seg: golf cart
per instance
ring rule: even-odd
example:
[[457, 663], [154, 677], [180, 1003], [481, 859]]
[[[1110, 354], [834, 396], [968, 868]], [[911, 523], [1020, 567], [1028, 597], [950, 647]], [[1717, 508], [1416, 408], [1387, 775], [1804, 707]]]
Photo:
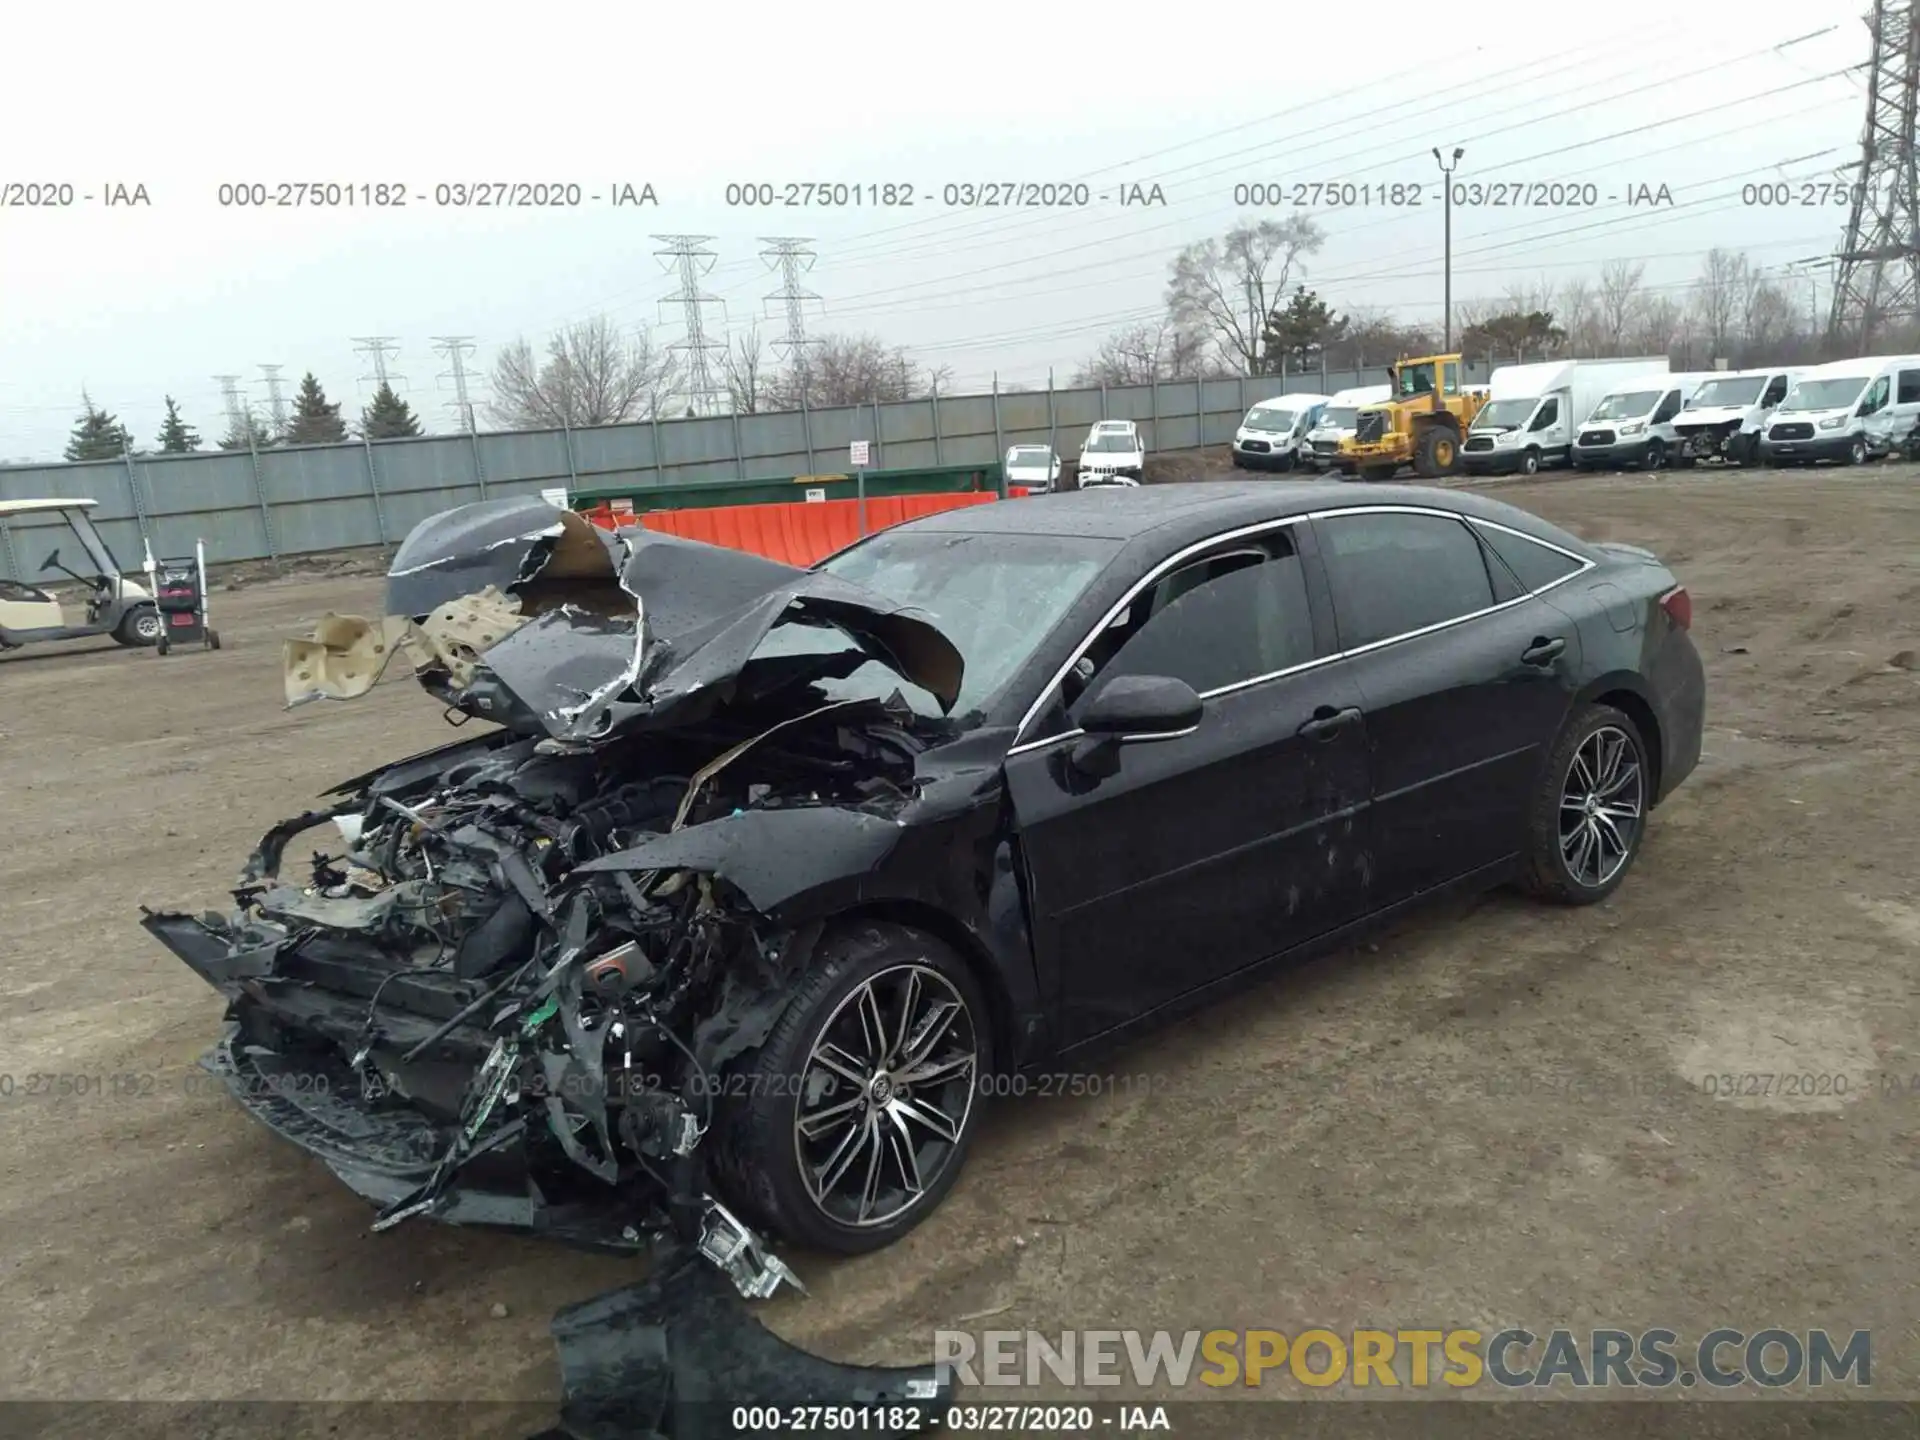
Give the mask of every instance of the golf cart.
[[53, 595], [33, 584], [0, 579], [0, 651], [34, 643], [69, 640], [105, 635], [125, 646], [153, 646], [160, 640], [163, 624], [150, 590], [127, 578], [88, 515], [98, 501], [67, 499], [0, 500], [0, 523], [24, 515], [51, 514], [61, 517], [76, 540], [83, 565], [93, 568], [91, 576], [62, 562], [62, 548], [55, 548], [40, 565], [40, 571], [55, 571], [89, 588], [84, 619], [65, 609]]

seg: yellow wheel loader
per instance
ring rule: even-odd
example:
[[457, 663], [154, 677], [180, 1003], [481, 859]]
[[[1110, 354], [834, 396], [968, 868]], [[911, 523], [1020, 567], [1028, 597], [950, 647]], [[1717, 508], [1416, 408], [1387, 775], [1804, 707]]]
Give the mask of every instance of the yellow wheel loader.
[[1393, 394], [1389, 400], [1359, 409], [1353, 436], [1342, 441], [1334, 464], [1343, 477], [1388, 481], [1404, 466], [1411, 466], [1422, 480], [1451, 475], [1459, 469], [1461, 445], [1466, 431], [1486, 401], [1485, 391], [1461, 384], [1462, 356], [1455, 354], [1401, 360], [1388, 371]]

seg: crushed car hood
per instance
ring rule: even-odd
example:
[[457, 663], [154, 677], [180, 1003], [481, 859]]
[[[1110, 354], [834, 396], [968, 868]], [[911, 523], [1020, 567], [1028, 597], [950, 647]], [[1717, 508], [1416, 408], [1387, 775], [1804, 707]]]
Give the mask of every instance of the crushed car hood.
[[[424, 688], [453, 708], [561, 742], [595, 743], [637, 728], [692, 720], [741, 694], [758, 695], [797, 681], [843, 674], [868, 659], [880, 662], [951, 709], [959, 693], [964, 663], [956, 647], [927, 616], [854, 584], [742, 552], [634, 528], [613, 533], [537, 498], [508, 498], [462, 506], [425, 520], [406, 538], [389, 567], [386, 620], [328, 614], [309, 639], [289, 642], [284, 656], [287, 703], [350, 698], [372, 688], [397, 650], [406, 651]], [[755, 657], [770, 632], [789, 623], [834, 629], [852, 641], [857, 654]]]

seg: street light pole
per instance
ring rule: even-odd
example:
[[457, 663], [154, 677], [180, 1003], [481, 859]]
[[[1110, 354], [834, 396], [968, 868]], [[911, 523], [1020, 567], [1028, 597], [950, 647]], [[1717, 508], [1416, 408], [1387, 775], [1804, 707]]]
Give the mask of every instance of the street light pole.
[[1444, 195], [1443, 208], [1444, 239], [1443, 322], [1445, 337], [1443, 351], [1451, 354], [1452, 345], [1451, 324], [1451, 200], [1452, 190], [1451, 177], [1464, 152], [1463, 147], [1454, 147], [1450, 163], [1442, 157], [1439, 148], [1434, 146], [1432, 152], [1443, 174]]

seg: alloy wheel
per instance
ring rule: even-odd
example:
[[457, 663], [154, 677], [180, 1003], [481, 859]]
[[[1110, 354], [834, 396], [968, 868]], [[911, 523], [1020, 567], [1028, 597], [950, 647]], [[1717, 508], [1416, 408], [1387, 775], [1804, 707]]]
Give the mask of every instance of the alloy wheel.
[[1559, 839], [1562, 859], [1570, 876], [1581, 886], [1595, 890], [1608, 884], [1628, 862], [1639, 839], [1644, 807], [1644, 772], [1634, 739], [1617, 726], [1603, 726], [1583, 741], [1575, 753], [1564, 782], [1560, 808]]
[[861, 983], [837, 1005], [817, 1034], [801, 1072], [794, 1127], [796, 1154], [807, 1193], [821, 1213], [839, 1224], [862, 1228], [891, 1223], [933, 1189], [955, 1159], [971, 1118], [978, 1068], [978, 1032], [966, 1001], [948, 978], [926, 965], [901, 965], [879, 972]]
[[136, 617], [134, 625], [135, 634], [143, 641], [154, 641], [160, 636], [162, 629], [160, 617], [156, 612], [142, 611]]

